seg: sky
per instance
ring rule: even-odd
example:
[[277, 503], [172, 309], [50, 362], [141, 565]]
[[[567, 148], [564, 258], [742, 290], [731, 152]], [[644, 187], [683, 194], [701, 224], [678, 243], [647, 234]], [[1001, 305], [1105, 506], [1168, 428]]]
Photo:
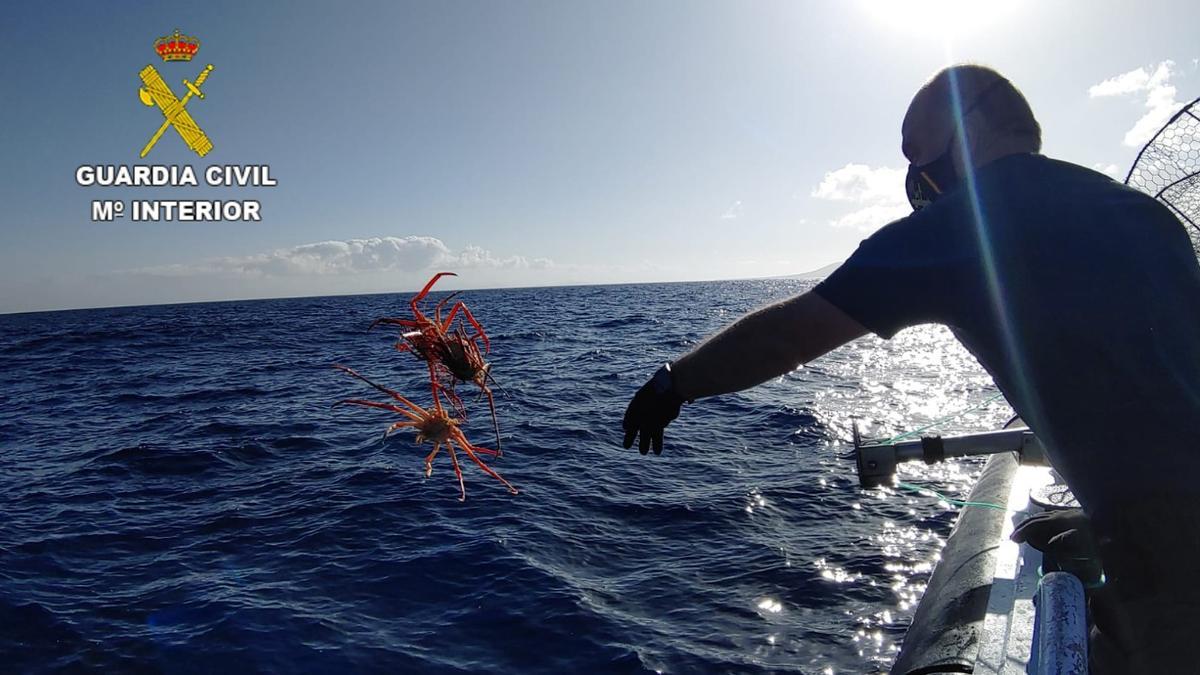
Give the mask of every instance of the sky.
[[[1177, 107], [1200, 95], [1195, 27], [1200, 21], [1200, 3], [1087, 1], [917, 0], [774, 1], [428, 2], [8, 2], [0, 10], [0, 312], [231, 299], [413, 290], [438, 270], [457, 271], [445, 289], [762, 277], [806, 272], [846, 258], [870, 232], [907, 211], [898, 128], [912, 93], [941, 67], [962, 60], [991, 65], [1024, 91], [1043, 126], [1045, 154], [1123, 177], [1140, 146]], [[269, 165], [276, 187], [207, 187], [140, 187], [79, 186], [79, 166], [135, 166]], [[92, 200], [258, 200], [260, 222], [92, 222]], [[202, 159], [169, 129], [143, 161], [137, 156], [164, 117], [138, 100], [138, 72], [151, 63], [179, 97], [208, 63], [215, 68], [187, 109], [214, 145]], [[202, 42], [192, 62], [163, 63], [153, 41], [178, 29]]]

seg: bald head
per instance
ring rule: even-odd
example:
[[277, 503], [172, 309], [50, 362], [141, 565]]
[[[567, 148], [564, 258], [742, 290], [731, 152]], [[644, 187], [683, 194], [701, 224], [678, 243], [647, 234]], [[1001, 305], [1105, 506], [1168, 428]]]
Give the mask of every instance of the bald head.
[[[902, 123], [902, 152], [915, 165], [927, 164], [947, 152], [954, 140], [967, 149], [973, 165], [977, 167], [1008, 154], [1040, 151], [1041, 130], [1026, 99], [1014, 85], [995, 70], [979, 65], [964, 64], [949, 67], [939, 72], [916, 93]], [[955, 157], [956, 165], [960, 164], [960, 157]]]

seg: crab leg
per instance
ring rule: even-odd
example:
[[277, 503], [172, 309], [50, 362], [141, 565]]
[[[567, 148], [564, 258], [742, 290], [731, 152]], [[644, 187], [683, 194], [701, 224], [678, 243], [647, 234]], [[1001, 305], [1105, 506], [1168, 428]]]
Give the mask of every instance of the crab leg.
[[[506, 486], [511, 494], [519, 494], [518, 490], [499, 474], [489, 467], [476, 456], [474, 452], [477, 448], [473, 447], [467, 440], [460, 430], [456, 429], [451, 432], [454, 439], [462, 446], [465, 453], [488, 474], [498, 480]], [[486, 449], [478, 448], [481, 451]]]
[[452, 407], [464, 422], [467, 418], [465, 407], [461, 399], [452, 388], [439, 385], [438, 389], [448, 406]]
[[432, 470], [432, 462], [441, 449], [443, 443], [439, 442], [436, 442], [432, 451], [425, 459], [424, 468], [426, 478], [430, 477]]
[[493, 395], [490, 389], [484, 384], [481, 390], [486, 396], [488, 401], [491, 414], [493, 421], [494, 431], [496, 436], [497, 456], [502, 456], [502, 450], [500, 434], [497, 417], [495, 409]]
[[476, 335], [471, 336], [467, 339], [481, 338], [484, 344], [484, 353], [490, 353], [490, 345], [489, 340], [482, 327], [464, 303], [460, 301], [453, 306], [447, 318], [442, 327], [444, 331], [448, 330], [456, 314], [461, 310], [465, 318], [477, 331]]
[[439, 393], [441, 390], [441, 386], [435, 379], [431, 383], [432, 398], [437, 416], [445, 416], [444, 408], [442, 407]]
[[420, 324], [416, 321], [407, 319], [383, 317], [375, 320], [370, 326], [368, 330], [374, 329], [377, 325], [395, 325], [407, 328], [419, 328]]
[[391, 389], [375, 383], [351, 369], [336, 363], [333, 367], [348, 373], [354, 377], [363, 381], [379, 391], [385, 393], [409, 407], [415, 410], [421, 410], [421, 408]]
[[437, 411], [441, 413], [442, 409], [438, 400], [438, 396], [439, 392], [442, 388], [435, 363], [432, 359], [426, 362], [429, 370], [431, 389], [431, 394]]
[[430, 279], [425, 286], [417, 295], [413, 297], [410, 303], [414, 315], [423, 319], [423, 315], [420, 311], [418, 305], [428, 294], [435, 283], [443, 276], [457, 276], [457, 274], [452, 272], [440, 272]]
[[391, 433], [397, 429], [408, 427], [412, 427], [416, 426], [419, 422], [405, 422], [397, 422], [388, 427], [382, 436], [386, 439]]
[[333, 406], [344, 404], [351, 404], [382, 409], [402, 414], [415, 421], [421, 419], [417, 415], [409, 411], [394, 405], [363, 400], [361, 399], [346, 399], [333, 404]]
[[460, 294], [462, 291], [455, 291], [443, 298], [436, 304], [434, 309], [435, 319], [435, 323], [441, 323], [441, 312], [445, 304]]
[[[447, 438], [446, 443], [447, 447], [452, 460], [452, 465], [459, 482], [461, 494], [460, 501], [465, 501], [465, 486], [460, 466], [456, 456], [454, 444]], [[467, 451], [468, 455], [472, 454], [468, 451]]]

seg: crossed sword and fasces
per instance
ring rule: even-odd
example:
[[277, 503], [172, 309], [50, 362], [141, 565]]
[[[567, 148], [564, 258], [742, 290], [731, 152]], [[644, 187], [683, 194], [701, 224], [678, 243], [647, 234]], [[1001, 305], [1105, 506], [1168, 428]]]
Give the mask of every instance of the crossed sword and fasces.
[[183, 83], [189, 90], [182, 99], [178, 99], [170, 88], [152, 65], [147, 65], [139, 74], [144, 86], [139, 89], [139, 99], [147, 106], [157, 105], [165, 119], [161, 125], [140, 153], [140, 157], [144, 158], [159, 140], [168, 127], [174, 127], [188, 147], [202, 157], [212, 149], [213, 145], [204, 132], [185, 109], [187, 104], [194, 94], [203, 100], [205, 96], [200, 88], [213, 70], [213, 65], [209, 64], [201, 72], [193, 83], [184, 78]]

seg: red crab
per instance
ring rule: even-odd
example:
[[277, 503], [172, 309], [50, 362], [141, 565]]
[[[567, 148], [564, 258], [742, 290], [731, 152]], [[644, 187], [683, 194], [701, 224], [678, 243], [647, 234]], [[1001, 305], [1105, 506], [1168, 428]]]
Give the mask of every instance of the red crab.
[[[421, 304], [437, 281], [444, 276], [457, 276], [451, 272], [441, 272], [432, 277], [420, 292], [410, 300], [413, 318], [381, 318], [372, 323], [371, 328], [380, 325], [395, 325], [403, 329], [396, 344], [397, 351], [410, 351], [426, 363], [429, 369], [433, 399], [444, 398], [465, 421], [466, 417], [465, 407], [454, 387], [461, 382], [470, 382], [479, 387], [488, 400], [496, 438], [497, 452], [502, 450], [493, 394], [488, 382], [494, 383], [489, 365], [482, 356], [490, 351], [490, 344], [485, 331], [462, 300], [455, 302], [443, 321], [442, 314], [444, 306], [458, 295], [453, 293], [440, 300], [434, 307], [432, 319], [421, 310]], [[468, 324], [473, 332], [467, 331]]]
[[461, 420], [446, 413], [437, 397], [433, 399], [435, 410], [431, 411], [417, 405], [391, 389], [375, 383], [348, 367], [336, 365], [334, 367], [353, 376], [392, 398], [396, 403], [384, 403], [359, 399], [345, 399], [333, 405], [350, 404], [387, 410], [402, 415], [404, 419], [389, 426], [384, 433], [385, 437], [393, 431], [402, 428], [412, 428], [417, 431], [416, 442], [420, 444], [427, 441], [433, 444], [433, 449], [425, 459], [425, 474], [428, 478], [432, 472], [432, 462], [442, 448], [446, 448], [460, 486], [460, 501], [465, 501], [466, 497], [464, 480], [456, 452], [456, 447], [461, 450], [486, 473], [501, 482], [511, 494], [518, 494], [518, 490], [479, 458], [478, 454], [500, 456], [498, 451], [471, 445], [459, 427]]

